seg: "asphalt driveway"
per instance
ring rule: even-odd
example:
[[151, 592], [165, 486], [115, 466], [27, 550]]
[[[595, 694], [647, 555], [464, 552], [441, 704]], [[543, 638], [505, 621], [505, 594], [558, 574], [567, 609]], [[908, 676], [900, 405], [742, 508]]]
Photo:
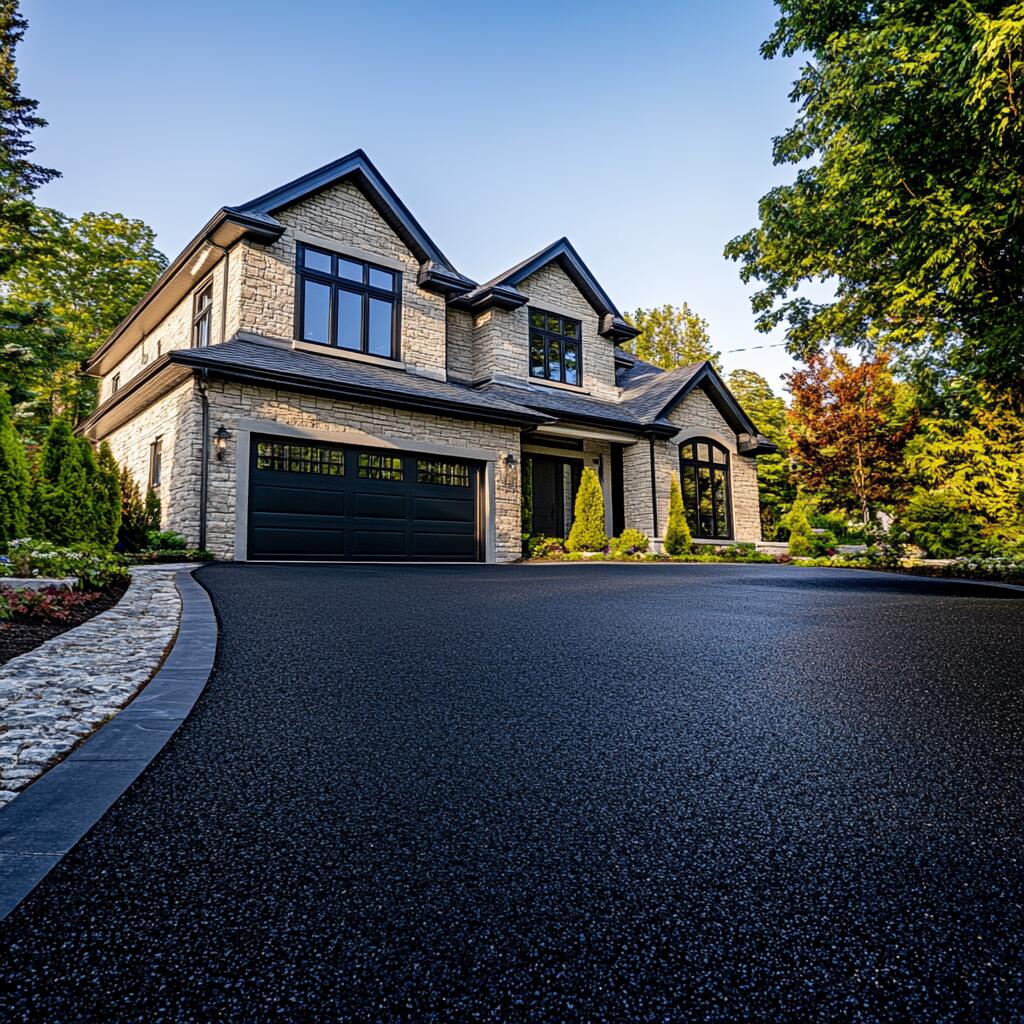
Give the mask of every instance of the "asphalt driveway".
[[153, 765], [0, 929], [0, 1019], [7, 1021], [928, 1021], [1020, 1021], [1024, 1014], [1024, 602], [923, 580], [780, 567], [560, 565], [503, 567], [215, 566], [199, 572], [222, 621], [218, 668], [196, 710]]

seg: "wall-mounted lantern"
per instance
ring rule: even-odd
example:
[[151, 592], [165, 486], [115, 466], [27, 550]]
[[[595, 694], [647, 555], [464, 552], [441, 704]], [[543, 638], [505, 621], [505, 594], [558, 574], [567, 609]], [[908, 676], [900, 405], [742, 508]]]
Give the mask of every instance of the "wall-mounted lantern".
[[220, 424], [214, 434], [214, 442], [216, 450], [216, 457], [218, 461], [223, 461], [226, 447], [226, 443], [229, 436], [229, 432], [223, 424]]

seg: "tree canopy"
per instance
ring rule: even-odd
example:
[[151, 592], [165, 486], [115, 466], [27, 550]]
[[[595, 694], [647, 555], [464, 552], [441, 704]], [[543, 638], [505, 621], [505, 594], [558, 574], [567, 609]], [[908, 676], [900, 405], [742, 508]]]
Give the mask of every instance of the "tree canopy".
[[[760, 331], [785, 323], [790, 352], [805, 359], [827, 345], [885, 346], [936, 387], [952, 372], [1009, 389], [1019, 401], [1024, 395], [1021, 351], [1024, 347], [1024, 66], [1024, 4], [861, 0], [777, 0], [781, 16], [761, 51], [765, 57], [808, 55], [790, 96], [799, 109], [794, 125], [773, 143], [775, 164], [800, 166], [792, 183], [775, 188], [760, 200], [758, 226], [730, 242], [725, 253], [741, 263], [743, 280], [761, 283], [752, 301]], [[802, 287], [816, 280], [834, 287], [831, 301], [810, 301]]]
[[631, 314], [626, 315], [625, 319], [642, 332], [638, 337], [622, 344], [622, 348], [645, 361], [668, 370], [709, 360], [720, 370], [720, 353], [712, 351], [707, 321], [691, 310], [686, 302], [679, 307], [669, 304], [649, 309], [638, 308]]

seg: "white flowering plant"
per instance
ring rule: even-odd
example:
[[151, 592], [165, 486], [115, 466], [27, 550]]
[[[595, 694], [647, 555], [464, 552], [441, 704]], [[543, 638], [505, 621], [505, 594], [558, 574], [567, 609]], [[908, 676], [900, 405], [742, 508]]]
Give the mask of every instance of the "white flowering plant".
[[39, 577], [54, 578], [77, 577], [80, 590], [101, 590], [115, 583], [128, 582], [129, 573], [116, 556], [101, 549], [86, 546], [66, 547], [57, 547], [47, 542], [29, 538], [18, 538], [8, 542], [5, 571], [18, 578], [34, 578]]

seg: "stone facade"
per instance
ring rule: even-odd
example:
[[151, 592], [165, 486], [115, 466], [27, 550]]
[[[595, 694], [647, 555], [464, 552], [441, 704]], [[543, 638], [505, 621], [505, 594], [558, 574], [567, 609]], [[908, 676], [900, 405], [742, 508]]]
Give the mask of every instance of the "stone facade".
[[651, 496], [651, 451], [649, 442], [645, 441], [625, 449], [623, 463], [626, 526], [641, 530], [651, 536], [664, 534], [668, 518], [669, 493], [672, 475], [679, 472], [679, 447], [681, 442], [693, 436], [708, 436], [724, 445], [730, 453], [730, 485], [732, 504], [730, 511], [734, 541], [755, 542], [761, 541], [756, 459], [738, 454], [735, 435], [706, 394], [697, 388], [670, 412], [668, 419], [680, 427], [679, 433], [669, 440], [654, 440], [654, 461], [658, 508], [658, 531], [654, 530]]
[[158, 438], [162, 438], [162, 463], [161, 482], [157, 490], [161, 500], [162, 528], [176, 531], [184, 535], [191, 546], [197, 545], [199, 540], [199, 503], [201, 472], [201, 412], [199, 398], [194, 383], [190, 380], [154, 403], [128, 422], [110, 433], [106, 438], [118, 463], [128, 467], [144, 494], [149, 482], [151, 444]]
[[[311, 429], [362, 432], [371, 439], [396, 440], [414, 450], [417, 442], [480, 449], [495, 454], [495, 516], [493, 528], [497, 561], [512, 561], [521, 554], [520, 439], [517, 428], [270, 390], [211, 380], [209, 390], [211, 424], [224, 424], [235, 441], [226, 446], [223, 461], [211, 460], [209, 476], [207, 545], [218, 558], [235, 557], [236, 506], [238, 485], [237, 440], [241, 420], [258, 420]], [[513, 456], [514, 466], [503, 457]]]

